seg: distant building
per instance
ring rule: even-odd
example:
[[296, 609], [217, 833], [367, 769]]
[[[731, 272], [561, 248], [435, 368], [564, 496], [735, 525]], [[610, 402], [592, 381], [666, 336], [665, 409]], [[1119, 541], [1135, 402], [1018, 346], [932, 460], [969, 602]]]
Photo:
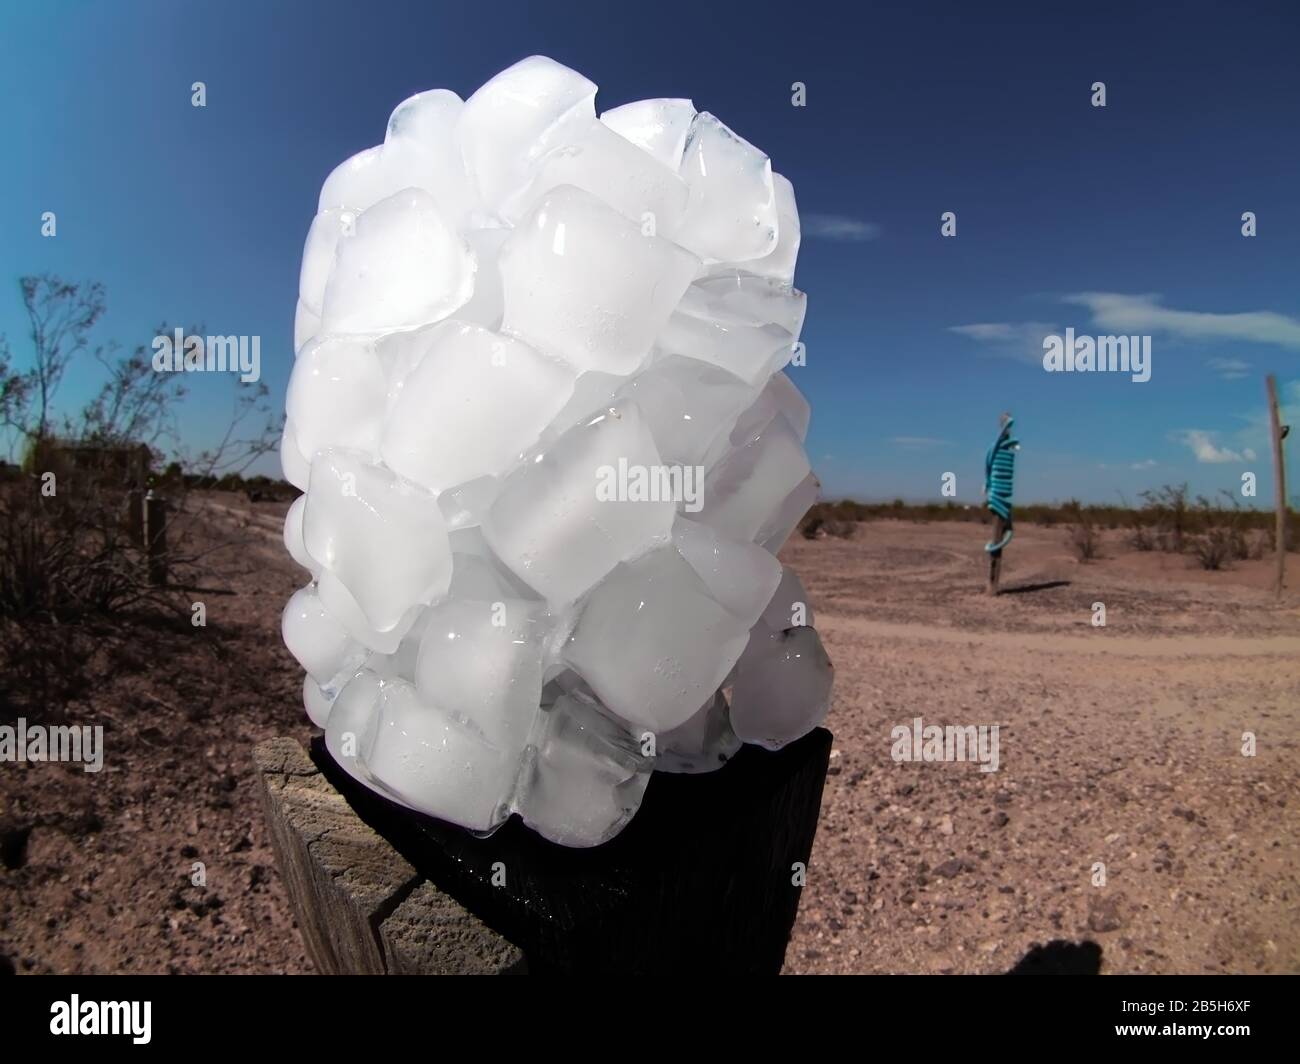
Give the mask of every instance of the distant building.
[[145, 444], [66, 440], [57, 438], [51, 438], [39, 446], [32, 460], [32, 472], [41, 472], [48, 469], [72, 479], [79, 473], [88, 473], [105, 486], [144, 490], [148, 485], [153, 457], [151, 449]]

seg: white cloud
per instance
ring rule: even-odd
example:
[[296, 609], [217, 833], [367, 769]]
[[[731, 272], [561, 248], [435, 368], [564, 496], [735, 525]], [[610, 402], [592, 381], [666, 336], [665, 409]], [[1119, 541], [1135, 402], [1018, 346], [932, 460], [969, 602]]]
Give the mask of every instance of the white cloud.
[[1130, 469], [1135, 470], [1143, 470], [1153, 468], [1159, 464], [1153, 459], [1147, 459], [1140, 462], [1130, 464]]
[[1187, 430], [1175, 434], [1174, 438], [1188, 447], [1200, 463], [1215, 464], [1238, 463], [1255, 460], [1256, 455], [1252, 448], [1246, 447], [1239, 452], [1225, 447], [1218, 446], [1214, 441], [1212, 433], [1202, 430]]
[[1032, 322], [991, 322], [952, 326], [947, 330], [986, 345], [990, 353], [1041, 365], [1043, 354], [1043, 340], [1046, 336], [1059, 334], [1061, 330], [1051, 323]]
[[1300, 320], [1270, 311], [1224, 313], [1178, 310], [1161, 306], [1159, 294], [1130, 295], [1100, 292], [1085, 292], [1063, 296], [1063, 302], [1084, 306], [1091, 312], [1093, 325], [1110, 334], [1147, 334], [1159, 332], [1196, 340], [1241, 340], [1300, 349]]
[[881, 228], [876, 224], [841, 215], [812, 213], [801, 216], [801, 236], [840, 242], [865, 242], [878, 238]]
[[1206, 364], [1224, 380], [1234, 380], [1243, 378], [1249, 375], [1251, 364], [1242, 360], [1233, 358], [1211, 358]]

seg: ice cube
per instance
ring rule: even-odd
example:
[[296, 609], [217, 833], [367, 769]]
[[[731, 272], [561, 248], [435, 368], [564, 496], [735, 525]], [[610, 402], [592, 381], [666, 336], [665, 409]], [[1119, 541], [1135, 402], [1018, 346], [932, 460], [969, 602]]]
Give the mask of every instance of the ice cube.
[[294, 561], [314, 574], [320, 571], [320, 566], [306, 551], [303, 529], [303, 518], [306, 502], [306, 495], [296, 498], [287, 511], [284, 525], [283, 538], [286, 547]]
[[804, 293], [770, 279], [739, 270], [732, 269], [722, 272], [713, 272], [696, 280], [682, 297], [681, 309], [695, 316], [727, 324], [778, 325], [791, 336], [791, 342], [800, 335], [806, 312], [806, 297]]
[[524, 339], [542, 352], [563, 358], [581, 371], [595, 370], [627, 375], [644, 362], [655, 338], [700, 267], [696, 257], [662, 237], [644, 235], [638, 226], [588, 193], [566, 185], [549, 193], [503, 244], [499, 260], [504, 290], [503, 329]]
[[705, 705], [683, 724], [661, 736], [655, 764], [655, 770], [682, 773], [699, 773], [717, 770], [738, 752], [743, 744], [730, 725], [728, 705], [720, 690]]
[[420, 187], [431, 194], [445, 218], [458, 227], [470, 223], [481, 209], [463, 160], [456, 137], [456, 130], [464, 105], [456, 94], [447, 90], [437, 89], [416, 94], [399, 104], [390, 117], [383, 151], [387, 163], [394, 176], [393, 193], [405, 187]]
[[480, 87], [466, 102], [455, 131], [469, 172], [483, 201], [490, 211], [498, 208], [526, 182], [530, 163], [555, 144], [564, 142], [573, 127], [582, 128], [594, 115], [595, 84], [576, 72], [544, 56], [530, 56], [502, 72]]
[[286, 400], [287, 416], [293, 420], [297, 445], [307, 457], [327, 448], [344, 448], [375, 456], [378, 452], [386, 403], [387, 382], [373, 345], [358, 337], [326, 337], [312, 343], [296, 360], [290, 377]]
[[361, 670], [346, 683], [332, 704], [325, 727], [325, 740], [327, 749], [337, 764], [355, 778], [368, 785], [373, 785], [373, 779], [367, 769], [365, 755], [369, 750], [377, 727], [383, 684], [381, 678], [369, 670]]
[[615, 397], [622, 386], [631, 378], [597, 371], [588, 371], [579, 374], [576, 378], [571, 396], [563, 408], [555, 415], [539, 443], [539, 450], [552, 444], [565, 432], [580, 422], [589, 420], [604, 410], [615, 404]]
[[296, 439], [296, 429], [291, 418], [286, 418], [281, 438], [280, 449], [281, 468], [287, 481], [305, 493], [308, 487], [311, 462], [303, 453]]
[[719, 686], [744, 649], [748, 636], [747, 625], [711, 598], [705, 584], [674, 546], [665, 546], [629, 563], [621, 563], [591, 594], [563, 651], [563, 661], [581, 675], [611, 712], [631, 724], [660, 733], [676, 728], [694, 714]]
[[329, 715], [335, 699], [329, 695], [312, 679], [311, 674], [306, 674], [303, 681], [303, 695], [304, 707], [313, 725], [322, 730], [326, 728]]
[[370, 743], [363, 754], [366, 770], [387, 789], [411, 807], [478, 831], [489, 831], [505, 820], [509, 812], [507, 803], [519, 770], [520, 751], [501, 748], [488, 741], [478, 730], [419, 695], [415, 687], [401, 680], [385, 681]]
[[777, 415], [760, 430], [752, 441], [729, 454], [708, 473], [704, 486], [704, 504], [697, 520], [712, 527], [727, 538], [753, 542], [783, 501], [811, 471], [800, 440], [783, 415]]
[[406, 381], [431, 347], [438, 334], [446, 326], [443, 321], [411, 330], [400, 330], [383, 335], [374, 342], [374, 352], [384, 372], [387, 385], [386, 417], [400, 397]]
[[540, 355], [525, 343], [469, 323], [454, 321], [443, 323], [417, 367], [404, 380], [401, 394], [391, 411], [384, 429], [381, 451], [384, 462], [397, 473], [437, 493], [479, 477], [495, 476], [508, 470], [532, 444], [571, 394], [574, 375], [565, 365]]
[[746, 629], [750, 628], [764, 611], [781, 581], [782, 567], [769, 552], [750, 543], [721, 538], [712, 528], [679, 515], [673, 525], [673, 544], [703, 582], [711, 598], [734, 615]]
[[713, 364], [737, 377], [753, 388], [758, 389], [775, 370], [790, 360], [793, 341], [792, 335], [780, 326], [772, 323], [757, 325], [699, 317], [680, 308], [672, 313], [657, 337], [655, 346], [664, 354], [677, 354]]
[[675, 509], [672, 499], [634, 500], [629, 492], [620, 492], [617, 473], [621, 469], [656, 470], [661, 460], [639, 410], [625, 402], [572, 429], [547, 450], [534, 453], [506, 477], [482, 527], [489, 546], [511, 570], [558, 608], [579, 598], [624, 558], [630, 558], [668, 539]]
[[618, 394], [637, 405], [644, 415], [661, 456], [665, 462], [692, 467], [703, 463], [716, 441], [725, 449], [727, 440], [727, 428], [753, 399], [754, 389], [734, 375], [710, 363], [677, 355], [667, 355], [656, 360], [642, 372], [627, 380]]
[[589, 847], [598, 845], [615, 836], [639, 809], [654, 761], [641, 753], [641, 739], [588, 703], [565, 694], [541, 714], [533, 757], [527, 761], [516, 805], [525, 823], [544, 837], [567, 847]]
[[302, 351], [307, 344], [319, 334], [321, 322], [318, 314], [309, 310], [299, 301], [296, 307], [294, 326], [294, 348], [295, 356]]
[[810, 472], [779, 505], [777, 509], [763, 524], [754, 540], [765, 550], [774, 555], [778, 552], [806, 514], [817, 501], [820, 495], [821, 485], [816, 475]]
[[706, 262], [743, 262], [768, 255], [776, 248], [778, 218], [770, 162], [767, 156], [743, 139], [706, 111], [694, 116], [683, 155], [681, 173], [691, 191], [686, 214], [675, 239]]
[[663, 98], [636, 101], [601, 113], [600, 121], [632, 143], [648, 153], [663, 165], [675, 171], [679, 171], [692, 121], [697, 113], [691, 100]]
[[747, 654], [741, 661], [732, 690], [731, 723], [741, 740], [775, 750], [805, 734], [824, 720], [829, 708], [833, 669], [814, 628], [797, 626], [761, 642], [759, 653]]
[[522, 753], [541, 697], [544, 656], [549, 632], [547, 616], [539, 603], [513, 598], [492, 600], [455, 599], [431, 607], [429, 622], [424, 631], [415, 670], [415, 684], [424, 697], [469, 722], [494, 745]]
[[746, 269], [786, 285], [793, 284], [801, 236], [801, 228], [793, 185], [782, 175], [773, 172], [772, 176], [778, 220], [778, 238], [776, 246], [770, 253], [762, 258], [745, 262]]
[[322, 603], [329, 612], [347, 631], [352, 638], [372, 652], [382, 655], [390, 655], [396, 653], [409, 628], [419, 612], [420, 607], [416, 606], [407, 611], [396, 626], [380, 631], [371, 624], [355, 598], [338, 577], [329, 571], [323, 571], [318, 574], [317, 581], [318, 590]]
[[319, 454], [313, 464], [304, 519], [304, 534], [308, 553], [337, 577], [357, 601], [370, 625], [381, 631], [392, 630], [412, 606], [434, 602], [445, 594], [451, 575], [451, 554], [445, 526], [434, 495], [384, 469], [348, 452], [332, 451]]
[[438, 497], [438, 503], [450, 532], [476, 527], [481, 524], [501, 488], [498, 478], [488, 476], [476, 478], [440, 493]]
[[467, 302], [473, 291], [475, 259], [468, 245], [443, 216], [429, 192], [409, 187], [375, 204], [359, 216], [351, 232], [340, 236], [323, 300], [322, 327], [326, 333], [364, 333], [416, 327], [442, 319]]
[[376, 145], [355, 154], [337, 166], [327, 177], [322, 187], [318, 202], [318, 214], [330, 210], [347, 210], [357, 214], [397, 191], [401, 186], [394, 186], [392, 175], [383, 158], [383, 145]]
[[395, 649], [388, 653], [372, 652], [365, 665], [385, 679], [401, 679], [414, 684], [420, 644], [432, 618], [432, 613], [438, 607], [415, 607], [414, 618]]
[[658, 235], [671, 239], [681, 223], [688, 197], [687, 185], [673, 168], [667, 167], [594, 118], [569, 141], [552, 149], [537, 162], [532, 180], [502, 211], [512, 224], [517, 224], [553, 189], [568, 185], [584, 190], [623, 215], [647, 236]]
[[329, 208], [318, 213], [311, 224], [304, 246], [299, 283], [299, 297], [301, 305], [318, 318], [321, 314], [326, 285], [334, 267], [336, 250], [342, 236], [352, 231], [357, 219], [358, 211], [342, 208]]
[[282, 615], [282, 633], [286, 646], [311, 677], [322, 686], [329, 685], [345, 670], [359, 668], [366, 656], [364, 649], [352, 639], [344, 627], [330, 615], [320, 600], [316, 587], [313, 583], [301, 589], [292, 596]]
[[815, 615], [806, 589], [795, 571], [788, 566], [782, 568], [779, 581], [761, 615], [761, 622], [774, 634], [792, 627], [811, 626], [815, 625]]
[[501, 249], [512, 231], [507, 228], [475, 228], [465, 235], [477, 263], [474, 291], [470, 301], [456, 311], [456, 319], [478, 324], [493, 331], [500, 331], [504, 310], [504, 295], [499, 262]]

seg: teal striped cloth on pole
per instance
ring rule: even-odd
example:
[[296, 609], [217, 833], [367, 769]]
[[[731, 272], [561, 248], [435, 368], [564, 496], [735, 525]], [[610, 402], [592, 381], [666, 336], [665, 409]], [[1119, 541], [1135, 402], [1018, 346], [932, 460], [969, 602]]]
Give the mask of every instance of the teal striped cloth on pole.
[[998, 437], [987, 452], [985, 465], [986, 479], [987, 508], [1005, 521], [1005, 532], [1000, 541], [987, 543], [984, 548], [990, 552], [1000, 551], [1009, 543], [1013, 534], [1012, 504], [1015, 454], [1020, 442], [1009, 434], [1015, 419], [1008, 418]]

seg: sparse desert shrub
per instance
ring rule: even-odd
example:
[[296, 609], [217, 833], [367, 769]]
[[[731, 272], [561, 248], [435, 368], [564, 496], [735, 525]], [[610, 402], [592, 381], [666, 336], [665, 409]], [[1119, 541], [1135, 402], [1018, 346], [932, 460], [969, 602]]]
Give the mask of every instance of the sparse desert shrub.
[[1067, 541], [1078, 560], [1085, 563], [1099, 557], [1101, 534], [1087, 510], [1076, 500], [1070, 500], [1064, 508], [1069, 523]]
[[1202, 568], [1208, 571], [1218, 571], [1227, 568], [1233, 560], [1247, 557], [1249, 552], [1243, 525], [1243, 513], [1234, 495], [1224, 490], [1223, 495], [1230, 506], [1216, 508], [1208, 498], [1197, 496], [1196, 505], [1199, 529], [1191, 541], [1194, 555]]
[[830, 520], [825, 523], [824, 529], [827, 535], [838, 538], [851, 539], [857, 534], [857, 522], [846, 520]]
[[1156, 528], [1155, 539], [1160, 549], [1167, 552], [1182, 553], [1191, 527], [1191, 514], [1188, 499], [1188, 485], [1184, 483], [1180, 485], [1166, 485], [1153, 491], [1145, 491], [1141, 493], [1151, 524]]

